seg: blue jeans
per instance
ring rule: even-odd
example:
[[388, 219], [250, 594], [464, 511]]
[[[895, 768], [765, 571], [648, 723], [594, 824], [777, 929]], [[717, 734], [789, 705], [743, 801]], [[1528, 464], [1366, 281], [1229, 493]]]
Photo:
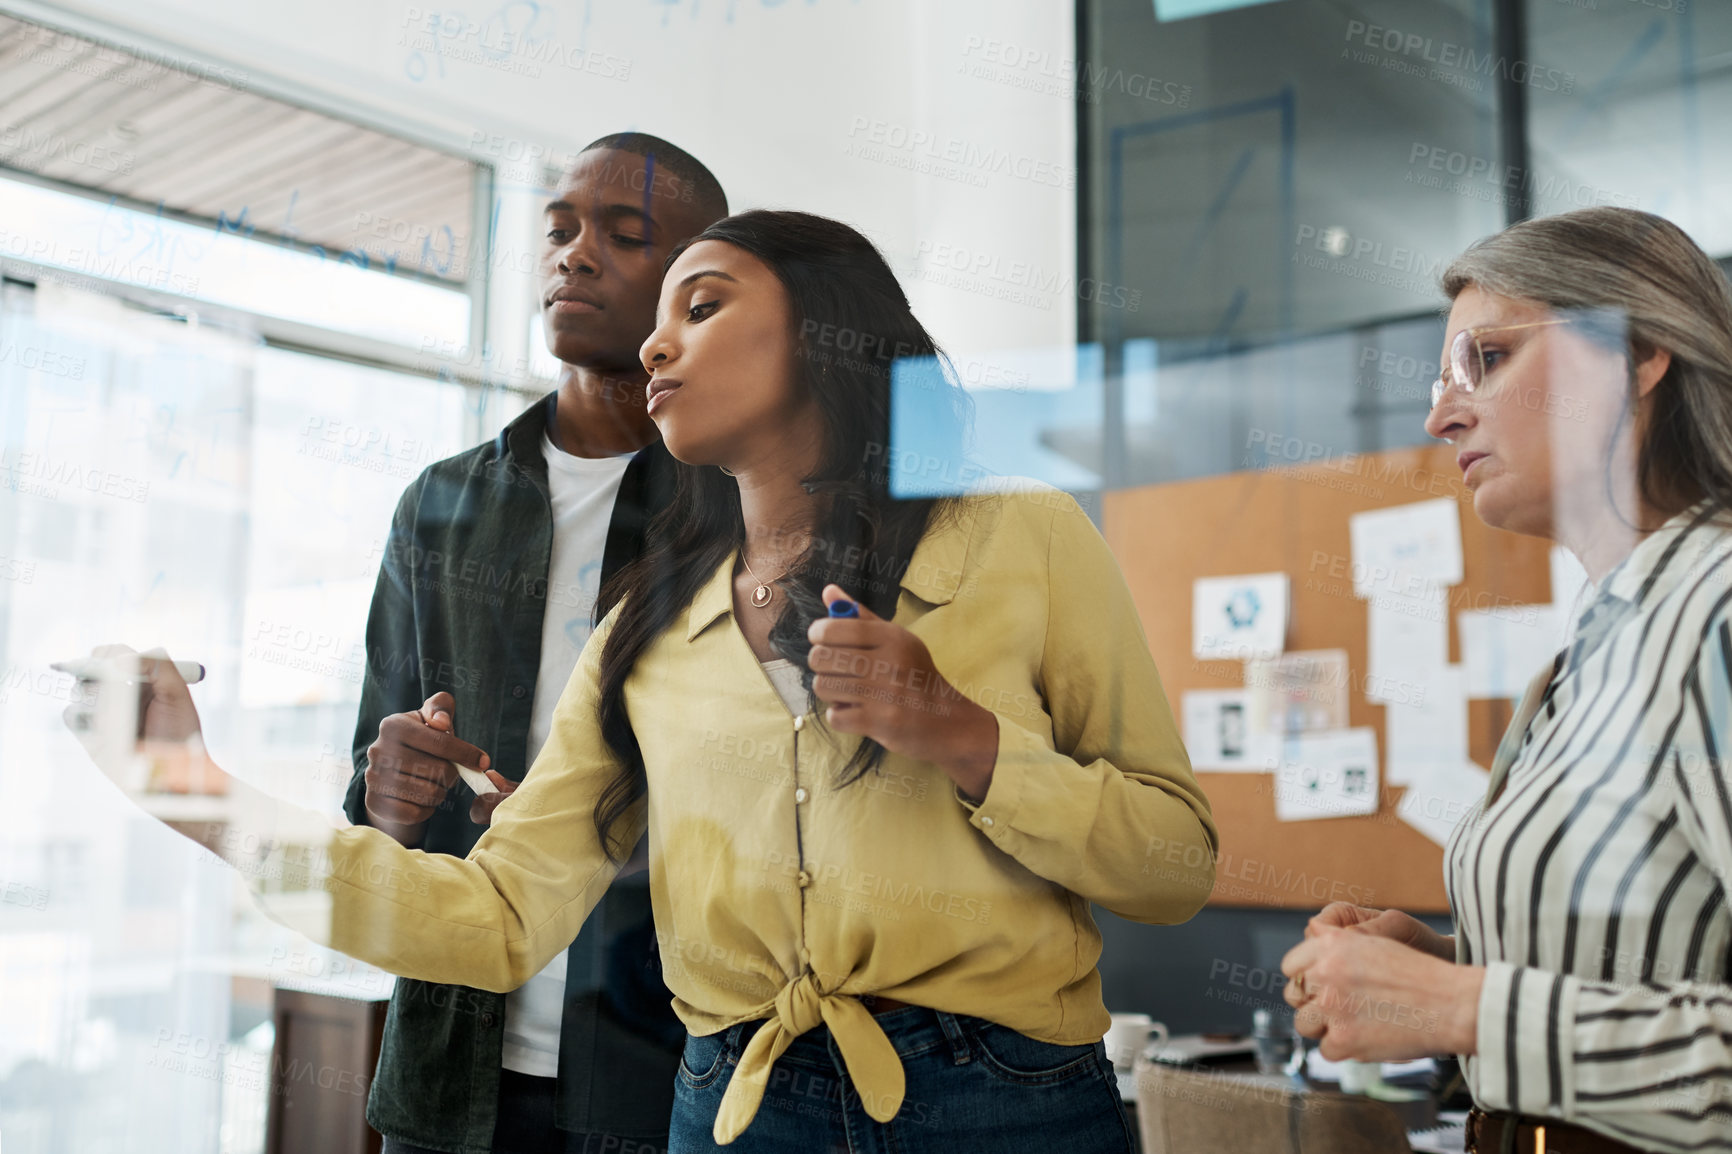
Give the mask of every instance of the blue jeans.
[[751, 1124], [729, 1148], [717, 1147], [711, 1135], [715, 1117], [741, 1054], [760, 1022], [745, 1023], [709, 1036], [688, 1036], [677, 1078], [668, 1154], [723, 1150], [731, 1154], [1027, 1154], [1128, 1154], [1136, 1148], [1102, 1045], [1062, 1046], [1042, 1042], [984, 1020], [907, 1006], [876, 1016], [905, 1067], [906, 1096], [895, 1119], [878, 1124], [865, 1113], [829, 1031], [822, 1026], [799, 1037], [774, 1067], [761, 1104]]

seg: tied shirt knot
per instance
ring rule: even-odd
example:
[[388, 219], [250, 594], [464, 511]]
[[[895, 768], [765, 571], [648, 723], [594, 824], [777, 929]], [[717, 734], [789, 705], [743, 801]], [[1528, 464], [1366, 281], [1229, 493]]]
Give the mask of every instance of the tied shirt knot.
[[717, 1144], [728, 1145], [748, 1127], [760, 1104], [773, 1066], [797, 1037], [824, 1024], [830, 1029], [864, 1109], [875, 1121], [888, 1122], [897, 1114], [905, 1094], [905, 1079], [900, 1059], [886, 1035], [855, 995], [824, 990], [815, 974], [808, 970], [782, 988], [774, 1002], [774, 1016], [761, 1026], [746, 1047], [721, 1103], [713, 1131]]

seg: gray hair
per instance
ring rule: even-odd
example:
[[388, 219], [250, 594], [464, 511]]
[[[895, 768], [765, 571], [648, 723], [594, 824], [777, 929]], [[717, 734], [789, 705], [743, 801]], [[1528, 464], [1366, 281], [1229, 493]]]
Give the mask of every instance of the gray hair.
[[1519, 222], [1470, 246], [1443, 274], [1443, 289], [1451, 301], [1471, 285], [1496, 295], [1537, 303], [1553, 310], [1613, 311], [1625, 317], [1632, 368], [1657, 349], [1671, 353], [1671, 365], [1652, 393], [1651, 420], [1638, 450], [1638, 480], [1642, 497], [1656, 509], [1672, 514], [1706, 497], [1719, 507], [1732, 506], [1732, 288], [1719, 267], [1676, 224], [1651, 214], [1622, 207], [1594, 207]]

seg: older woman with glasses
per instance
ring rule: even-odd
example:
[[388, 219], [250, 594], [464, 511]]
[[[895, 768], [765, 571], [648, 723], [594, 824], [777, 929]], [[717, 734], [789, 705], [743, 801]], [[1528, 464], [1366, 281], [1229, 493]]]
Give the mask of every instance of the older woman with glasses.
[[1477, 514], [1491, 526], [1550, 539], [1571, 550], [1593, 579], [1567, 647], [1535, 676], [1495, 757], [1488, 796], [1459, 823], [1446, 852], [1446, 878], [1457, 934], [1446, 938], [1404, 913], [1337, 904], [1324, 908], [1283, 963], [1299, 1030], [1321, 1040], [1325, 1057], [1376, 1060], [1452, 1051], [1462, 1055], [1476, 1104], [1468, 1135], [1471, 1150], [1686, 1151], [1732, 1148], [1732, 812], [1732, 595], [1732, 300], [1722, 271], [1674, 224], [1630, 209], [1596, 208], [1521, 223], [1474, 246], [1445, 272], [1444, 287], [1452, 301], [1444, 366], [1425, 428], [1453, 444]]

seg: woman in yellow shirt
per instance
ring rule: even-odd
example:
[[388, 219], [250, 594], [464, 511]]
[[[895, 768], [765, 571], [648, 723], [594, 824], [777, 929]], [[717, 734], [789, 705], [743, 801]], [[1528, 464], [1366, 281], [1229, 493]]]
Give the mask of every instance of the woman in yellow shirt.
[[[245, 824], [199, 838], [254, 879], [323, 888], [332, 908], [313, 936], [401, 975], [500, 990], [515, 988], [570, 940], [644, 831], [664, 975], [689, 1034], [669, 1141], [676, 1152], [731, 1144], [751, 1151], [1127, 1151], [1133, 1145], [1099, 1041], [1106, 1027], [1091, 901], [1138, 922], [1173, 923], [1192, 916], [1212, 889], [1215, 836], [1122, 577], [1098, 533], [1071, 498], [1044, 486], [938, 500], [893, 500], [892, 471], [955, 467], [903, 458], [889, 448], [891, 363], [938, 354], [876, 248], [848, 226], [797, 212], [749, 212], [721, 221], [672, 256], [653, 334], [643, 348], [649, 412], [680, 465], [679, 491], [643, 558], [602, 595], [603, 618], [559, 704], [544, 751], [466, 860], [411, 852], [369, 828], [342, 829], [311, 854]], [[154, 663], [145, 729], [158, 751], [197, 731], [190, 700], [168, 663]], [[960, 404], [953, 382], [934, 371], [919, 383]]]

